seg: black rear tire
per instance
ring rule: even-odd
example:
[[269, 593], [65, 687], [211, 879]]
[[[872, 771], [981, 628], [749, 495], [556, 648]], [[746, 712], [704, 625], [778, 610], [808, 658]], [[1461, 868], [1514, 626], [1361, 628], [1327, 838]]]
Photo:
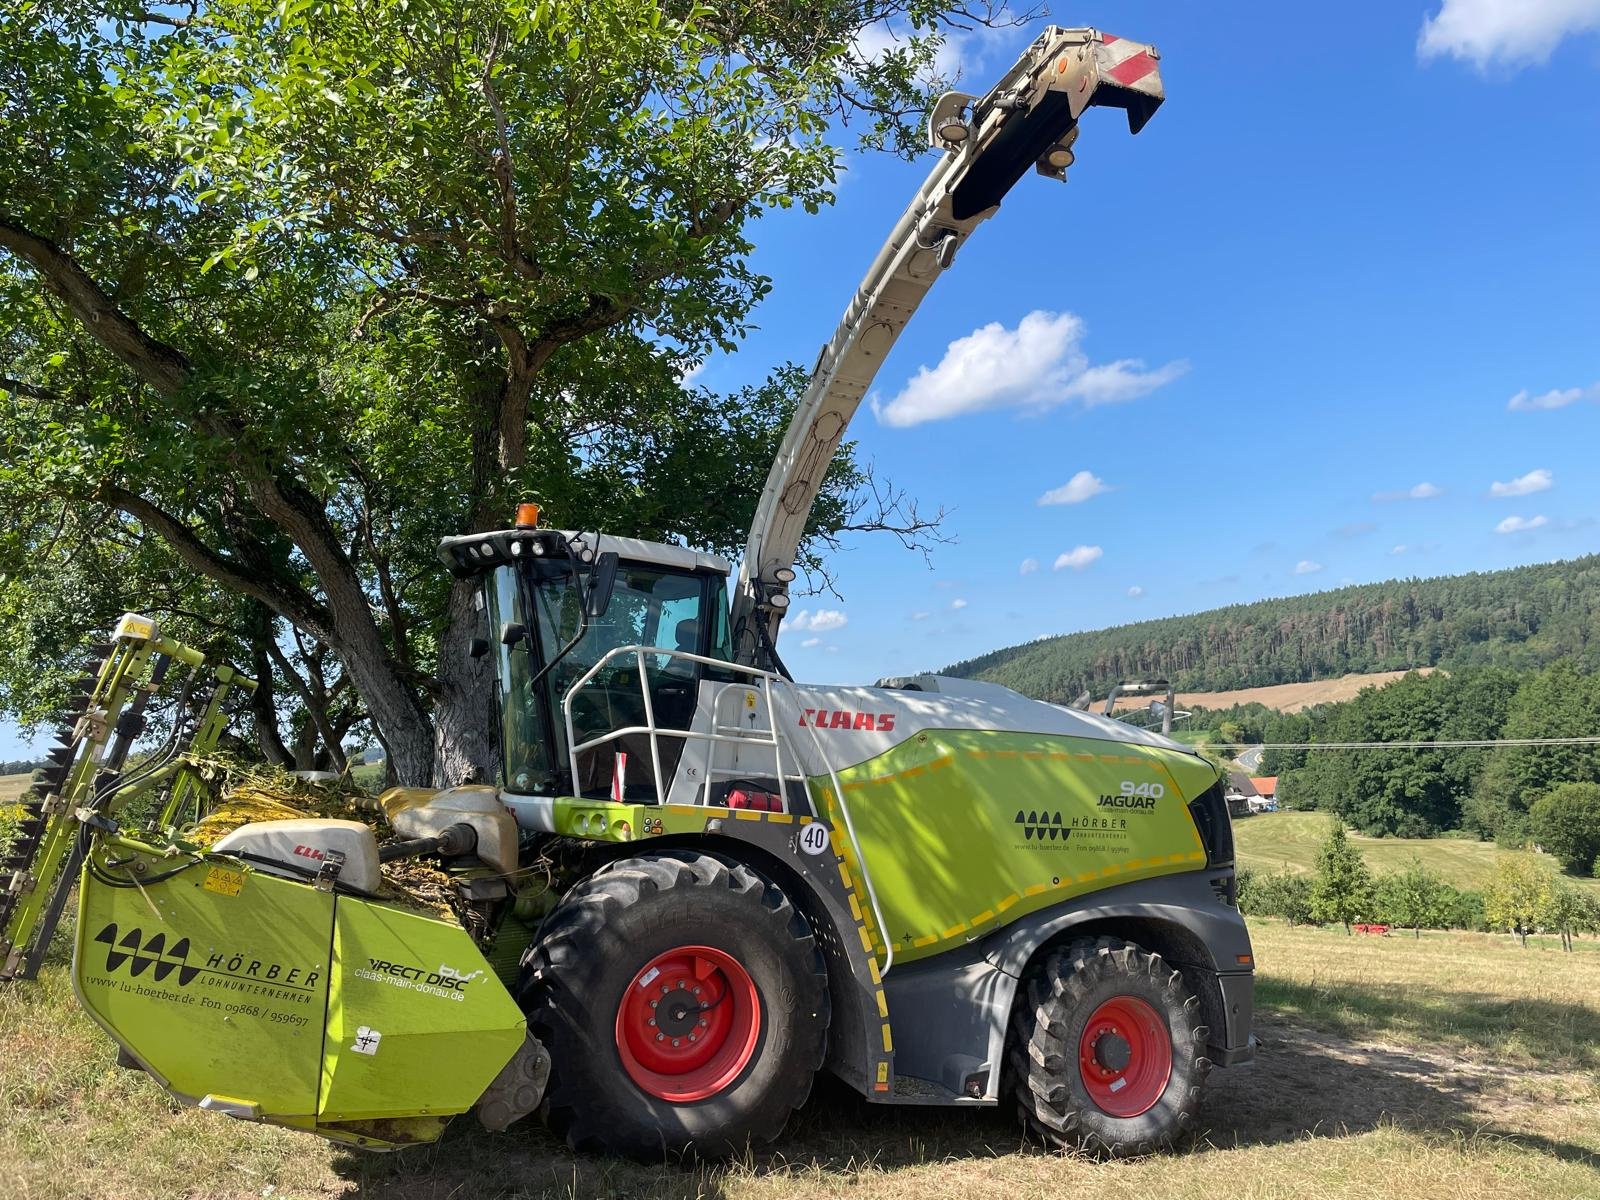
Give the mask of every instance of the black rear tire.
[[[1025, 1129], [1054, 1147], [1081, 1150], [1099, 1157], [1126, 1157], [1169, 1149], [1194, 1127], [1210, 1062], [1204, 1054], [1209, 1029], [1198, 1023], [1199, 1005], [1179, 974], [1158, 955], [1116, 938], [1081, 939], [1051, 952], [1027, 976], [1013, 1018], [1007, 1066]], [[1144, 1082], [1150, 1098], [1148, 1109], [1131, 1115], [1117, 1115], [1101, 1105], [1115, 1105], [1115, 1092], [1100, 1090], [1098, 1102], [1085, 1076], [1101, 1069], [1096, 1062], [1079, 1063], [1089, 1022], [1097, 1013], [1133, 1008], [1150, 1016], [1149, 1030], [1166, 1037], [1171, 1069], [1162, 1083], [1159, 1062]], [[1128, 1044], [1112, 1039], [1110, 1061], [1139, 1087], [1139, 1051], [1128, 1062]], [[1116, 1070], [1107, 1070], [1102, 1078], [1115, 1085], [1125, 1077]]]
[[[545, 921], [538, 939], [525, 955], [522, 1000], [533, 1030], [552, 1055], [552, 1074], [541, 1112], [548, 1125], [576, 1150], [598, 1150], [656, 1162], [666, 1157], [724, 1157], [778, 1137], [793, 1110], [805, 1101], [824, 1058], [830, 1013], [826, 963], [804, 919], [780, 890], [745, 866], [695, 851], [662, 851], [612, 863], [572, 889]], [[748, 1062], [712, 1095], [691, 1101], [670, 1101], [646, 1091], [626, 1067], [618, 1017], [630, 988], [641, 985], [640, 972], [660, 956], [686, 946], [704, 947], [735, 962], [759, 997], [759, 1026]]]

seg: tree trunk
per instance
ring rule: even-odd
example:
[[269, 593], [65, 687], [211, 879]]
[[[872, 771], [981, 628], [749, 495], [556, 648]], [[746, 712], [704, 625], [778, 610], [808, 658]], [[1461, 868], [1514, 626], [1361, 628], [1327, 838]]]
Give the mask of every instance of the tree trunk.
[[436, 786], [450, 786], [467, 782], [494, 782], [500, 773], [501, 751], [492, 656], [496, 641], [490, 636], [491, 654], [476, 658], [470, 657], [471, 638], [489, 636], [485, 616], [475, 608], [480, 580], [455, 580], [447, 604], [447, 622], [440, 644], [440, 659], [437, 674], [442, 687], [435, 711], [435, 736], [433, 748], [433, 774]]
[[[492, 657], [471, 658], [469, 645], [474, 637], [488, 637], [494, 654], [495, 640], [477, 603], [481, 579], [455, 580], [448, 600], [436, 674], [440, 687], [434, 711], [433, 775], [439, 787], [470, 781], [494, 782], [500, 774], [501, 752]], [[527, 408], [533, 375], [526, 360], [526, 350], [515, 330], [508, 327], [502, 332], [511, 369], [485, 369], [474, 390], [473, 407], [476, 417], [472, 435], [472, 453], [468, 476], [472, 502], [467, 533], [505, 527], [510, 514], [500, 512], [499, 483], [525, 465]]]

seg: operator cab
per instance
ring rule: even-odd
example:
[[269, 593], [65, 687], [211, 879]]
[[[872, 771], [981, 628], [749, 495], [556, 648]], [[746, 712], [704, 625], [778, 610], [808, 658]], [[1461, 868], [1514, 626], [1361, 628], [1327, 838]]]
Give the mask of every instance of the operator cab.
[[[732, 661], [726, 560], [682, 547], [635, 539], [539, 528], [520, 511], [518, 528], [444, 539], [438, 554], [456, 577], [481, 577], [488, 635], [474, 643], [474, 652], [495, 654], [504, 787], [513, 793], [653, 800], [657, 795], [648, 727], [687, 730], [693, 721], [701, 680], [731, 678], [700, 659]], [[617, 737], [578, 753], [577, 778], [573, 779], [563, 698], [582, 680], [572, 699], [572, 736], [576, 745], [614, 733]], [[683, 738], [659, 737], [660, 772], [670, 781], [683, 751]], [[607, 652], [633, 646], [659, 648], [663, 653], [621, 654], [606, 661]]]

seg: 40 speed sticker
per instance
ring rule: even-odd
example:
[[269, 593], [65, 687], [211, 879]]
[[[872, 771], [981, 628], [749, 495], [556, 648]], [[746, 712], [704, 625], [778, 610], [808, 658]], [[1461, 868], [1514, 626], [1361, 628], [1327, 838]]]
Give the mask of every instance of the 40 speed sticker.
[[825, 826], [814, 822], [803, 827], [797, 836], [800, 848], [808, 855], [820, 855], [830, 847], [829, 832]]

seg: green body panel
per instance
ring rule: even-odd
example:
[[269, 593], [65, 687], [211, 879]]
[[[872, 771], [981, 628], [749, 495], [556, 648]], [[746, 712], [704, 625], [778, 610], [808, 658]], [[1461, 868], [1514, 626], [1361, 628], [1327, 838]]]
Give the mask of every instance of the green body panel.
[[[167, 879], [137, 887], [115, 888], [86, 872], [81, 883], [74, 975], [78, 995], [91, 1014], [172, 1092], [193, 1103], [211, 1095], [237, 1113], [369, 1146], [433, 1140], [449, 1115], [470, 1109], [524, 1041], [526, 1018], [464, 930], [453, 923], [261, 872], [225, 856], [211, 855]], [[119, 839], [110, 848], [117, 858], [140, 860], [150, 878], [172, 868], [172, 862]]]
[[245, 880], [236, 896], [205, 887], [211, 870], [204, 862], [145, 889], [110, 887], [86, 873], [82, 880], [74, 968], [76, 989], [88, 1010], [172, 1091], [195, 1102], [209, 1093], [255, 1104], [261, 1113], [309, 1119], [316, 1115], [335, 897], [308, 886], [236, 868], [237, 864], [218, 860]]
[[[322, 1062], [321, 1120], [343, 1120], [462, 1112], [471, 1107], [524, 1041], [526, 1018], [469, 937], [458, 925], [341, 895], [335, 916], [333, 983]], [[362, 1030], [382, 1035], [368, 1054]]]
[[[999, 928], [1020, 916], [1105, 887], [1204, 867], [1206, 852], [1186, 804], [1216, 783], [1216, 768], [1191, 754], [1154, 747], [1051, 735], [965, 730], [930, 730], [837, 775], [899, 963], [931, 956]], [[813, 779], [812, 788], [830, 810], [836, 849], [858, 875], [861, 868], [844, 832], [828, 779]], [[873, 928], [874, 945], [882, 952], [882, 932]]]

